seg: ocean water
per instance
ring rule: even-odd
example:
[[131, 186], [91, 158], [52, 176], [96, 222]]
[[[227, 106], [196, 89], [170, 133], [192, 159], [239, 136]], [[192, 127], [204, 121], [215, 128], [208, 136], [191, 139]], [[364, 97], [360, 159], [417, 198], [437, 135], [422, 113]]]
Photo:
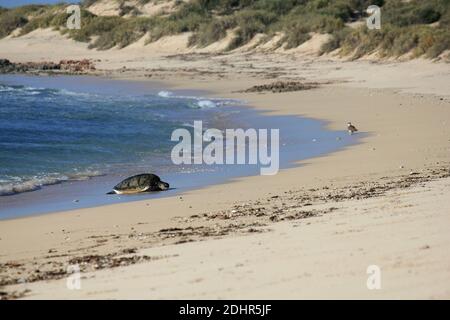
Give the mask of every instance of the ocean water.
[[171, 132], [177, 128], [190, 127], [190, 118], [201, 119], [207, 122], [211, 115], [208, 110], [224, 104], [225, 101], [214, 101], [191, 97], [177, 97], [165, 90], [155, 94], [123, 94], [84, 92], [77, 92], [62, 88], [51, 88], [30, 86], [25, 84], [7, 84], [4, 79], [0, 84], [0, 196], [36, 190], [43, 186], [71, 180], [82, 180], [90, 177], [114, 173], [127, 172], [132, 164], [136, 171], [161, 170], [167, 163], [172, 144], [170, 140]]
[[[243, 108], [241, 102], [224, 99], [210, 99], [204, 97], [204, 93], [187, 91], [169, 91], [154, 83], [111, 80], [99, 78], [68, 76], [47, 77], [35, 76], [0, 75], [0, 219], [53, 211], [71, 209], [169, 195], [210, 184], [223, 182], [235, 177], [259, 174], [259, 165], [208, 166], [204, 165], [174, 165], [170, 158], [172, 147], [177, 143], [170, 140], [172, 131], [181, 127], [192, 131], [194, 120], [202, 120], [204, 128], [216, 128], [222, 130], [226, 128], [280, 128], [280, 164], [282, 168], [292, 166], [295, 160], [305, 159], [327, 153], [357, 142], [356, 138], [347, 136], [345, 131], [325, 131], [323, 122], [297, 117], [265, 116], [249, 108]], [[155, 172], [174, 187], [170, 192], [123, 197], [113, 197], [104, 195], [118, 182], [127, 176], [144, 172]]]

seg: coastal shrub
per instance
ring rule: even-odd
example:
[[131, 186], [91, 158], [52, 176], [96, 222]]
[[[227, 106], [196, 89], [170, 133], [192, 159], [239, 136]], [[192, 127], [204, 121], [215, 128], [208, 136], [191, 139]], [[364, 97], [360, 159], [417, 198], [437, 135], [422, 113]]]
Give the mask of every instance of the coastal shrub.
[[295, 48], [310, 39], [310, 33], [333, 33], [345, 27], [344, 23], [338, 18], [331, 16], [314, 14], [296, 11], [283, 18], [272, 30], [273, 32], [282, 31], [285, 35], [282, 42], [286, 43], [285, 49]]
[[88, 11], [82, 10], [81, 29], [67, 30], [63, 31], [66, 33], [72, 38], [77, 41], [84, 42], [90, 42], [93, 36], [98, 36], [100, 37], [105, 34], [110, 32], [116, 28], [121, 26], [125, 20], [121, 17], [109, 16], [102, 16], [98, 17], [92, 14]]
[[114, 19], [110, 19], [104, 26], [115, 23], [112, 28], [101, 33], [99, 37], [89, 47], [93, 47], [103, 50], [109, 49], [115, 46], [122, 48], [138, 40], [144, 36], [148, 30], [149, 20], [148, 18], [138, 18], [140, 19], [127, 20], [121, 19], [114, 21]]
[[343, 28], [343, 29], [333, 32], [332, 35], [329, 40], [322, 45], [319, 54], [329, 53], [330, 52], [338, 49], [341, 48], [344, 42], [347, 38], [350, 32], [350, 28]]
[[11, 11], [6, 10], [0, 13], [0, 38], [2, 38], [8, 35], [13, 31], [18, 28], [23, 27], [28, 21], [25, 17], [21, 15]]
[[195, 32], [199, 30], [200, 26], [210, 21], [210, 13], [198, 3], [198, 1], [189, 2], [180, 4], [178, 10], [168, 16], [156, 16], [151, 19], [148, 30], [150, 33], [150, 41], [155, 41], [164, 36], [173, 35], [186, 32]]
[[416, 57], [424, 55], [429, 58], [435, 58], [439, 56], [443, 53], [450, 48], [450, 29], [439, 29], [431, 31], [431, 30], [423, 27], [420, 31], [420, 36], [418, 40], [418, 43], [415, 49], [414, 54]]
[[268, 26], [276, 20], [277, 16], [273, 13], [260, 10], [244, 10], [235, 14], [234, 19], [235, 23], [233, 24], [238, 28], [235, 36], [229, 45], [227, 50], [232, 50], [245, 44], [249, 42], [255, 35], [259, 33], [263, 33], [267, 30]]
[[43, 13], [47, 11], [48, 10], [48, 6], [44, 5], [40, 5], [33, 4], [29, 5], [26, 5], [18, 7], [14, 7], [14, 8], [7, 10], [14, 13], [13, 14], [19, 15], [25, 17], [25, 18], [30, 17], [34, 15], [38, 15]]
[[32, 18], [30, 18], [28, 23], [21, 29], [21, 35], [26, 34], [40, 28], [49, 28], [53, 27], [54, 29], [58, 29], [66, 23], [68, 16], [69, 15], [65, 12], [65, 8], [61, 5], [56, 5], [46, 10], [42, 10], [37, 11], [32, 14]]
[[307, 1], [295, 0], [261, 0], [254, 3], [254, 9], [259, 10], [267, 11], [277, 15], [284, 15], [288, 14], [291, 10], [300, 5], [304, 5]]
[[192, 3], [197, 6], [199, 6], [210, 12], [214, 12], [218, 15], [229, 15], [237, 11], [248, 7], [256, 1], [252, 0], [193, 0]]
[[1, 8], [0, 13], [0, 38], [5, 37], [18, 28], [24, 28], [33, 21], [35, 17], [39, 17], [39, 16], [48, 12], [47, 6], [43, 5], [24, 5], [26, 6], [16, 7], [11, 9]]
[[413, 0], [408, 2], [404, 1], [391, 1], [393, 0], [387, 2], [383, 9], [383, 14], [382, 18], [384, 22], [398, 26], [408, 26], [418, 24], [430, 24], [439, 21], [444, 11], [448, 10], [449, 1], [445, 0], [435, 0], [423, 1]]
[[295, 14], [289, 15], [287, 17], [280, 21], [280, 30], [287, 32], [296, 32], [298, 29], [303, 30], [307, 30], [308, 32], [323, 33], [331, 33], [341, 29], [345, 26], [344, 22], [338, 18], [330, 16], [323, 15], [319, 15], [304, 13], [299, 14]]
[[388, 29], [384, 36], [380, 46], [380, 50], [383, 56], [398, 56], [409, 53], [416, 57], [424, 55], [431, 58], [434, 58], [438, 56], [447, 49], [449, 48], [449, 33], [443, 30], [430, 30], [429, 28], [422, 26], [411, 26], [406, 29], [395, 27]]
[[283, 43], [286, 43], [285, 48], [286, 49], [290, 49], [298, 47], [298, 46], [307, 41], [311, 38], [307, 28], [302, 27], [304, 26], [299, 26], [298, 28], [292, 29], [287, 32], [282, 40]]
[[369, 30], [364, 27], [352, 30], [348, 28], [333, 34], [332, 38], [322, 46], [322, 53], [329, 52], [339, 48], [341, 55], [357, 59], [377, 51], [381, 57], [388, 57], [392, 56], [397, 57], [410, 53], [414, 57], [418, 57], [424, 55], [430, 58], [435, 58], [450, 48], [450, 31], [443, 29], [431, 29], [428, 27], [419, 25], [406, 27], [400, 27], [392, 25], [384, 25], [381, 30]]
[[119, 15], [122, 16], [129, 15], [133, 16], [137, 16], [141, 14], [141, 12], [135, 7], [128, 5], [124, 4], [126, 3], [121, 3], [119, 7]]
[[351, 56], [352, 59], [357, 59], [377, 51], [379, 52], [381, 56], [388, 56], [392, 55], [399, 56], [406, 53], [413, 48], [417, 43], [418, 39], [416, 34], [405, 34], [399, 31], [398, 27], [386, 25], [380, 30], [369, 30], [365, 27], [361, 27], [353, 30], [348, 30], [345, 32], [338, 33], [333, 35], [333, 39], [323, 46], [322, 49], [325, 53], [337, 48], [340, 48], [340, 54], [344, 56]]
[[341, 0], [330, 1], [326, 0], [316, 0], [314, 1], [310, 1], [307, 6], [303, 10], [307, 12], [312, 12], [315, 14], [337, 18], [343, 21], [348, 21], [352, 18], [354, 13], [349, 1]]
[[197, 45], [200, 47], [205, 47], [224, 38], [227, 34], [227, 30], [231, 28], [232, 24], [230, 19], [218, 19], [216, 20], [211, 20], [210, 22], [200, 25], [198, 32], [192, 35], [189, 40], [189, 46]]

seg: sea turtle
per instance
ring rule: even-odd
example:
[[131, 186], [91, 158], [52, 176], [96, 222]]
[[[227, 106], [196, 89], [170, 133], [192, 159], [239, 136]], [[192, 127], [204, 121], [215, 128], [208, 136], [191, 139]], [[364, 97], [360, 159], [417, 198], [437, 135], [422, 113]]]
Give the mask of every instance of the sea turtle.
[[356, 132], [359, 130], [354, 126], [354, 124], [353, 126], [351, 122], [348, 122], [347, 126], [349, 134], [351, 135]]
[[107, 194], [132, 194], [145, 192], [158, 191], [163, 191], [169, 189], [169, 184], [162, 181], [157, 175], [153, 174], [140, 174], [128, 178], [124, 180], [115, 186], [112, 191]]

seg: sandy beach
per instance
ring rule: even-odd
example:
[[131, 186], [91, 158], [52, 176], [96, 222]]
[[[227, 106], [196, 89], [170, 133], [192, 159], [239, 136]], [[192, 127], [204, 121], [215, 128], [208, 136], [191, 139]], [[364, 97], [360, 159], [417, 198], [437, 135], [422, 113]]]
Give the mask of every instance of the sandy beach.
[[[96, 60], [96, 74], [113, 78], [158, 81], [168, 88], [206, 90], [210, 96], [244, 100], [248, 106], [269, 114], [298, 115], [325, 121], [331, 130], [345, 130], [348, 121], [355, 123], [364, 135], [360, 143], [331, 154], [301, 162], [296, 167], [282, 170], [275, 176], [256, 176], [236, 179], [228, 183], [191, 191], [175, 197], [127, 203], [0, 221], [0, 284], [3, 298], [64, 299], [122, 298], [183, 299], [282, 299], [318, 298], [357, 299], [450, 299], [450, 257], [447, 249], [450, 244], [450, 182], [449, 178], [450, 140], [450, 67], [449, 63], [415, 60], [406, 62], [342, 61], [332, 56], [312, 57], [304, 52], [276, 53], [249, 52], [241, 50], [228, 54], [185, 52], [175, 55], [180, 40], [166, 39], [169, 45], [157, 47], [160, 43], [147, 46], [145, 50], [137, 44], [121, 50], [96, 51], [47, 31], [38, 31], [27, 36], [0, 40], [0, 56], [16, 62], [87, 58]], [[320, 83], [318, 88], [303, 91], [246, 93], [242, 91], [257, 85], [268, 84], [278, 80]], [[79, 264], [82, 272], [82, 290], [67, 290], [67, 265]], [[372, 264], [381, 268], [382, 286], [380, 290], [368, 290], [366, 269]], [[49, 52], [41, 39], [51, 39], [54, 51]]]

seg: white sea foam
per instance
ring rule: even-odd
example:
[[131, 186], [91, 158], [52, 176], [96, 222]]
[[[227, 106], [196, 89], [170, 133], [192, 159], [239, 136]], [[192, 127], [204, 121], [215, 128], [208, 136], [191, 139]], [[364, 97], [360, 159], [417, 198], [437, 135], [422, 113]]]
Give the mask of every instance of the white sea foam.
[[171, 97], [173, 97], [173, 93], [169, 91], [160, 91], [158, 94], [158, 96], [166, 98]]
[[182, 126], [189, 127], [193, 128], [195, 126], [191, 123], [183, 123]]
[[0, 196], [11, 195], [30, 191], [34, 191], [39, 189], [44, 186], [52, 185], [67, 181], [77, 181], [86, 180], [92, 177], [101, 175], [101, 173], [97, 171], [83, 171], [83, 172], [71, 174], [51, 174], [43, 176], [37, 176], [26, 178], [10, 177], [9, 181], [4, 179], [0, 181]]
[[8, 92], [16, 90], [12, 87], [4, 85], [0, 85], [0, 92]]
[[58, 90], [58, 93], [62, 95], [74, 96], [87, 97], [91, 96], [91, 94], [82, 92], [76, 92], [65, 89], [60, 89], [62, 90]]
[[40, 91], [28, 91], [27, 94], [30, 95], [37, 95], [41, 93]]
[[174, 93], [169, 91], [160, 91], [157, 95], [164, 98], [181, 99], [193, 100], [197, 102], [191, 106], [195, 108], [214, 108], [225, 105], [230, 105], [243, 104], [243, 102], [241, 101], [230, 99], [220, 98], [210, 99], [203, 97], [194, 96], [190, 96], [174, 95]]
[[212, 102], [214, 101], [208, 100], [201, 100], [197, 102], [197, 105], [201, 108], [213, 108], [217, 107], [216, 103]]
[[63, 95], [78, 96], [87, 96], [90, 94], [73, 92], [65, 89], [58, 89], [38, 88], [30, 86], [15, 86], [1, 85], [0, 83], [0, 92], [16, 92], [20, 94], [29, 95], [35, 95], [47, 92], [51, 92], [55, 94]]

